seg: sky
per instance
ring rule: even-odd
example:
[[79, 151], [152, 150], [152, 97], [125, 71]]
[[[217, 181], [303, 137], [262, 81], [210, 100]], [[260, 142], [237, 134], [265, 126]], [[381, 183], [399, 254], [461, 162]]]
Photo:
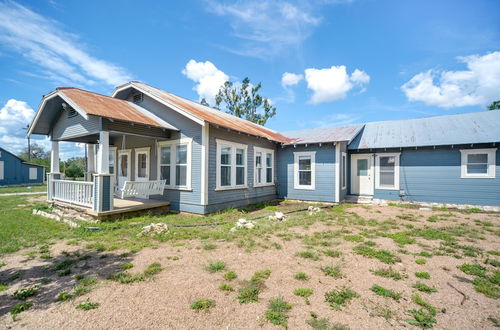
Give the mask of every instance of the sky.
[[[485, 111], [488, 104], [500, 98], [500, 1], [494, 0], [386, 0], [291, 0], [225, 1], [203, 0], [167, 1], [64, 1], [60, 0], [14, 1], [0, 0], [0, 146], [16, 153], [26, 146], [25, 128], [34, 116], [43, 95], [61, 86], [77, 87], [109, 95], [116, 86], [131, 80], [138, 80], [195, 101], [205, 98], [210, 102], [226, 79], [238, 83], [248, 76], [253, 84], [262, 83], [261, 95], [270, 98], [278, 113], [265, 126], [280, 131], [470, 112]], [[83, 146], [68, 143], [61, 145], [61, 157], [83, 156]], [[34, 137], [38, 143], [50, 149], [50, 142], [44, 137]]]

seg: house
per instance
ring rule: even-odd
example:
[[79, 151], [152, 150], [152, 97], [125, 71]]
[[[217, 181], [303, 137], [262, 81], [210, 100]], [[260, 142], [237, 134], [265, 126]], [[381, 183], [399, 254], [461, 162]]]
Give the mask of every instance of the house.
[[27, 163], [17, 156], [0, 147], [0, 186], [30, 185], [39, 185], [44, 183], [45, 174], [45, 170], [44, 166]]
[[[485, 112], [398, 121], [392, 121], [280, 133], [175, 95], [141, 82], [133, 81], [116, 88], [111, 97], [75, 88], [59, 88], [44, 97], [29, 130], [29, 134], [48, 135], [52, 142], [52, 166], [49, 176], [48, 199], [60, 203], [78, 205], [98, 216], [168, 205], [174, 210], [205, 214], [231, 207], [237, 207], [277, 198], [330, 202], [340, 202], [346, 199], [393, 200], [500, 206], [500, 179], [496, 177], [498, 156], [495, 145], [500, 142], [500, 111]], [[86, 143], [88, 152], [87, 182], [61, 181], [58, 165], [59, 140]]]

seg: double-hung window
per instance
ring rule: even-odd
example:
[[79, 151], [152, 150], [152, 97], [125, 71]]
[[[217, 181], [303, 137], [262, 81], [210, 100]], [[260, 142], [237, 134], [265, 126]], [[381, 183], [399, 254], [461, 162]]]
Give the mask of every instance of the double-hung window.
[[460, 150], [461, 154], [461, 178], [496, 178], [496, 148], [490, 148], [488, 149], [474, 149]]
[[382, 153], [380, 154], [376, 154], [375, 163], [376, 179], [376, 189], [399, 190], [399, 163], [400, 153]]
[[315, 152], [294, 152], [294, 189], [304, 189], [315, 190]]
[[184, 139], [160, 142], [158, 145], [158, 168], [159, 178], [166, 181], [166, 187], [170, 189], [176, 189], [191, 190], [191, 151], [192, 139], [188, 138], [184, 138]]
[[265, 186], [274, 184], [274, 150], [255, 147], [254, 150], [254, 165], [255, 163], [254, 172], [254, 186]]
[[228, 141], [216, 139], [217, 147], [216, 190], [247, 188], [247, 145], [240, 144]]

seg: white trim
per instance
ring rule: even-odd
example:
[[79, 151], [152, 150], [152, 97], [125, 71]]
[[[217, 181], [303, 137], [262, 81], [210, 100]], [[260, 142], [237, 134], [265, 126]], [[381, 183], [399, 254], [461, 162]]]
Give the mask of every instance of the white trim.
[[341, 143], [339, 143], [341, 142], [335, 143], [335, 192], [334, 201], [339, 203], [340, 199], [340, 185], [341, 187], [340, 178], [340, 167], [341, 162], [340, 153]]
[[206, 122], [202, 127], [202, 132], [201, 155], [201, 205], [208, 205], [208, 176], [209, 142], [209, 126]]
[[109, 131], [100, 131], [99, 136], [99, 141], [97, 155], [97, 174], [109, 174]]
[[[273, 149], [257, 147], [254, 147], [253, 167], [254, 169], [254, 187], [260, 187], [271, 186], [275, 185], [275, 152]], [[256, 158], [258, 152], [261, 152], [261, 165], [263, 170], [264, 178], [265, 179], [263, 183], [257, 183], [256, 166]], [[267, 168], [266, 157], [269, 152], [272, 156], [272, 175], [271, 182], [267, 182]]]
[[[351, 154], [351, 194], [361, 195], [361, 189], [358, 178], [357, 173], [357, 159], [368, 159], [369, 165], [369, 170], [368, 168], [371, 184], [371, 188], [369, 193], [363, 195], [374, 196], [374, 181], [375, 173], [374, 158], [374, 154], [363, 153], [361, 154]], [[357, 186], [358, 190], [357, 192], [353, 191], [355, 186]], [[355, 183], [356, 180], [358, 180], [356, 184]]]
[[[150, 151], [151, 147], [143, 147], [139, 148], [134, 148], [134, 157], [135, 171], [134, 170], [135, 178], [134, 182], [135, 181], [149, 181], [150, 175]], [[141, 154], [146, 154], [146, 176], [140, 179], [138, 175], [139, 169], [138, 163], [139, 159], [138, 155]]]
[[[243, 189], [248, 189], [248, 145], [233, 142], [219, 139], [216, 139], [216, 147], [217, 145], [216, 154], [216, 191], [226, 190]], [[221, 178], [220, 174], [221, 164], [220, 159], [222, 146], [226, 146], [231, 148], [231, 158], [230, 162], [231, 172], [231, 186], [221, 186], [220, 182]], [[245, 153], [244, 158], [244, 185], [236, 185], [236, 149], [243, 149]]]
[[[341, 188], [342, 190], [346, 190], [347, 188], [347, 154], [346, 152], [342, 152], [341, 155], [341, 180]], [[342, 181], [343, 178], [343, 183]]]
[[[126, 179], [123, 181], [131, 181], [131, 159], [132, 149], [120, 149], [122, 150], [118, 150], [117, 169], [117, 182], [119, 186], [119, 188], [123, 188], [120, 186], [120, 182], [119, 182], [121, 177]], [[123, 177], [119, 174], [121, 174], [121, 155], [124, 155], [123, 154], [127, 155], [127, 177]]]
[[[294, 152], [294, 189], [311, 190], [315, 190], [315, 164], [316, 166], [315, 160], [315, 156], [316, 152], [314, 151], [310, 151], [312, 152]], [[311, 185], [300, 185], [299, 182], [299, 157], [302, 156], [307, 156], [311, 157]]]
[[[497, 148], [488, 148], [486, 149], [464, 149], [460, 150], [461, 154], [461, 178], [496, 178], [496, 154]], [[467, 159], [469, 154], [487, 154], [488, 161], [487, 164], [487, 173], [483, 174], [479, 173], [473, 174], [467, 174]]]
[[51, 158], [51, 173], [58, 174], [60, 173], [59, 154], [59, 142], [57, 141], [52, 141]]
[[[375, 153], [375, 189], [388, 190], [400, 190], [400, 153]], [[394, 157], [395, 161], [394, 168], [394, 186], [380, 185], [380, 157]]]
[[[170, 157], [170, 181], [168, 185], [165, 185], [165, 189], [189, 191], [192, 190], [192, 138], [180, 138], [182, 139], [170, 140], [158, 142], [157, 151], [157, 176], [159, 180], [161, 176], [161, 148], [167, 146], [171, 146]], [[175, 184], [176, 180], [175, 174], [176, 172], [176, 168], [177, 146], [183, 144], [187, 144], [186, 175], [186, 185], [182, 186]]]

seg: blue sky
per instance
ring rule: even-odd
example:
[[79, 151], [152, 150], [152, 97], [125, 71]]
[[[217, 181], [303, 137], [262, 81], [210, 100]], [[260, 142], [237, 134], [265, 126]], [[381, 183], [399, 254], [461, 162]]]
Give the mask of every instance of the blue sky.
[[[270, 98], [279, 111], [266, 125], [280, 131], [372, 121], [408, 118], [485, 110], [486, 105], [500, 97], [500, 1], [429, 1], [322, 0], [310, 1], [213, 1], [209, 0], [177, 1], [0, 1], [0, 144], [15, 153], [26, 144], [22, 128], [30, 121], [43, 95], [60, 86], [74, 86], [110, 95], [114, 86], [132, 79], [141, 81], [191, 99], [211, 98], [224, 80], [240, 81], [247, 76], [255, 83], [263, 82], [262, 94]], [[63, 159], [83, 152], [80, 147], [69, 145], [63, 147]]]

